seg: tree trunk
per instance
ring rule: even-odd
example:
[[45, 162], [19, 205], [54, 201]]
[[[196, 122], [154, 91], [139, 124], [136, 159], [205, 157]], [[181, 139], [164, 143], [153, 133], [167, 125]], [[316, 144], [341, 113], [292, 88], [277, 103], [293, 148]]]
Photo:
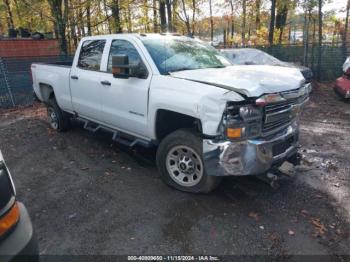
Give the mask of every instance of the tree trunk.
[[272, 46], [273, 44], [274, 36], [275, 22], [276, 6], [276, 0], [271, 0], [271, 16], [270, 20], [269, 37], [269, 45]]
[[159, 5], [159, 9], [161, 24], [161, 32], [166, 32], [167, 28], [166, 11], [166, 6], [164, 0], [160, 0]]
[[112, 33], [110, 19], [107, 17], [109, 17], [107, 7], [106, 0], [103, 0], [103, 8], [107, 21], [108, 31], [110, 35]]
[[191, 37], [194, 37], [195, 33], [195, 26], [196, 10], [197, 10], [196, 7], [196, 0], [192, 0], [192, 6], [193, 10], [192, 17], [192, 24]]
[[242, 19], [242, 43], [244, 47], [246, 44], [245, 36], [246, 30], [246, 0], [243, 0], [242, 3], [243, 12], [242, 15], [243, 16]]
[[233, 40], [233, 36], [235, 32], [235, 26], [234, 15], [235, 17], [234, 11], [233, 0], [229, 0], [229, 2], [231, 9], [231, 37]]
[[13, 16], [10, 4], [10, 1], [8, 0], [4, 0], [4, 3], [6, 7], [7, 11], [7, 21], [8, 29], [14, 29], [15, 27], [13, 19]]
[[168, 21], [168, 30], [169, 32], [173, 32], [172, 14], [172, 5], [170, 0], [166, 0], [167, 15]]
[[114, 22], [115, 32], [118, 33], [122, 33], [122, 28], [121, 24], [120, 11], [121, 8], [120, 7], [119, 0], [113, 0], [111, 8], [112, 14], [112, 15]]
[[304, 31], [303, 35], [304, 47], [304, 52], [303, 65], [307, 66], [308, 64], [309, 45], [309, 27], [311, 12], [310, 10], [308, 15], [306, 11], [304, 17]]
[[322, 6], [322, 0], [318, 0], [318, 15], [319, 17], [318, 22], [319, 28], [318, 45], [318, 73], [317, 75], [319, 81], [321, 78], [321, 73], [322, 55], [322, 41], [323, 37], [322, 26], [323, 21]]
[[51, 8], [52, 16], [53, 16], [55, 21], [54, 23], [56, 27], [56, 30], [58, 37], [60, 49], [60, 53], [63, 55], [67, 55], [67, 46], [66, 31], [66, 27], [68, 20], [68, 0], [48, 0], [48, 2]]
[[350, 4], [350, 0], [348, 0], [346, 11], [345, 25], [344, 27], [343, 44], [343, 50], [344, 58], [346, 58], [347, 54], [347, 46], [348, 36], [349, 20]]
[[255, 5], [256, 9], [255, 7], [256, 12], [256, 16], [255, 20], [256, 30], [260, 30], [261, 26], [260, 10], [261, 6], [261, 0], [256, 0], [256, 7]]
[[[78, 45], [78, 41], [76, 31], [76, 26], [77, 22], [76, 19], [75, 12], [71, 11], [69, 16], [68, 18], [70, 27], [70, 31], [71, 39], [73, 40], [73, 44], [75, 50], [76, 49]], [[74, 7], [71, 1], [70, 3], [70, 10], [74, 10]]]
[[155, 0], [153, 0], [153, 29], [154, 33], [157, 33], [158, 31], [158, 22], [157, 7], [157, 1]]
[[91, 28], [91, 4], [90, 0], [87, 0], [86, 5], [86, 12], [87, 26], [87, 30], [88, 36], [91, 36], [92, 35]]
[[281, 44], [283, 39], [283, 32], [286, 25], [288, 12], [288, 3], [284, 2], [282, 3], [284, 4], [279, 4], [278, 8], [277, 9], [276, 24], [276, 28], [279, 29], [279, 44]]
[[210, 29], [211, 41], [213, 44], [214, 34], [214, 24], [213, 20], [212, 5], [212, 0], [209, 0], [209, 4], [210, 16]]
[[187, 35], [191, 37], [192, 35], [193, 37], [192, 33], [190, 21], [190, 19], [187, 13], [186, 7], [185, 0], [181, 0], [183, 10], [185, 18], [185, 22], [187, 33]]

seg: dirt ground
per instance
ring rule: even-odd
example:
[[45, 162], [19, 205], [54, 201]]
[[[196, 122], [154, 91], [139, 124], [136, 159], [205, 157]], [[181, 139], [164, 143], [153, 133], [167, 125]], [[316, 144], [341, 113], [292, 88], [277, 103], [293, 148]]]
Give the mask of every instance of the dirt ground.
[[[110, 135], [105, 133], [91, 134], [76, 123], [71, 131], [64, 133], [53, 132], [46, 121], [46, 111], [41, 105], [20, 109], [0, 112], [0, 146], [14, 179], [20, 201], [24, 202], [30, 212], [39, 240], [41, 254], [103, 254], [114, 255], [148, 254], [253, 255], [274, 255], [290, 261], [298, 259], [292, 255], [324, 255], [321, 261], [344, 261], [342, 255], [350, 255], [350, 135], [350, 104], [338, 99], [331, 89], [331, 83], [315, 87], [311, 100], [302, 118], [301, 139], [302, 165], [298, 167], [296, 176], [282, 178], [278, 190], [255, 178], [226, 178], [215, 192], [205, 195], [186, 194], [172, 189], [162, 183], [154, 163], [155, 151], [136, 148], [132, 150], [112, 143]], [[308, 260], [320, 261], [319, 257], [309, 256]]]

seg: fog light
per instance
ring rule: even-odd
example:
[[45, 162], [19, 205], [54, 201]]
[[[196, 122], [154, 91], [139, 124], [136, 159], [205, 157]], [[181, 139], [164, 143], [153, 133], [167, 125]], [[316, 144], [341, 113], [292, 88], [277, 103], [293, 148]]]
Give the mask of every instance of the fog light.
[[242, 128], [227, 128], [227, 137], [230, 138], [236, 139], [237, 138], [241, 138], [242, 136]]
[[15, 203], [15, 205], [11, 208], [9, 212], [8, 212], [1, 218], [0, 219], [0, 236], [2, 236], [4, 234], [14, 226], [15, 226], [19, 219], [20, 213], [17, 203]]

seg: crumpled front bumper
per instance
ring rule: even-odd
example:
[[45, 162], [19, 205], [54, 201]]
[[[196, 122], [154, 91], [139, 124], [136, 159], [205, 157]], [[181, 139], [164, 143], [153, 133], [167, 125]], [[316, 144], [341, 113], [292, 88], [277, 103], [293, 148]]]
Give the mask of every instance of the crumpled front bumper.
[[272, 168], [273, 166], [283, 162], [289, 158], [293, 157], [297, 152], [298, 139], [299, 135], [299, 130], [297, 122], [295, 122], [282, 132], [266, 139], [249, 140], [240, 142], [222, 141], [218, 141], [207, 139], [203, 139], [203, 156], [205, 168], [208, 175], [217, 176], [235, 176], [258, 175], [263, 174]]

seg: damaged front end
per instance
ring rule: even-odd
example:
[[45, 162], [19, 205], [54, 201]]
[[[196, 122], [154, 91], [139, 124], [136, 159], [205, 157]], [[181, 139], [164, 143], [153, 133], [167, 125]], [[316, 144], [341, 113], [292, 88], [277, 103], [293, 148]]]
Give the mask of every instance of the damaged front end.
[[306, 85], [299, 89], [276, 94], [265, 95], [257, 99], [243, 103], [228, 102], [219, 128], [222, 135], [214, 139], [203, 139], [203, 156], [206, 169], [208, 175], [219, 176], [235, 176], [258, 175], [265, 173], [275, 166], [281, 164], [288, 159], [292, 159], [296, 156], [298, 143], [299, 131], [299, 116], [303, 107], [308, 100], [309, 94], [312, 88]]

